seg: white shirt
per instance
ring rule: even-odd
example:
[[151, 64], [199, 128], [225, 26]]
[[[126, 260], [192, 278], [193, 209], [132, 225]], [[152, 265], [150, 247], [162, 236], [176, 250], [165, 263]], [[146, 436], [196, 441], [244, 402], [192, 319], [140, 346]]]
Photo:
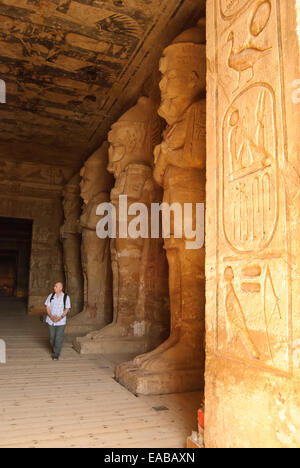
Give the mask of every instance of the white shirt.
[[[51, 315], [55, 316], [56, 317], [61, 317], [66, 309], [70, 309], [71, 305], [69, 296], [67, 297], [66, 302], [66, 306], [64, 309], [64, 293], [62, 293], [58, 298], [56, 294], [55, 294], [53, 299], [50, 303], [51, 296], [52, 298], [52, 294], [49, 295], [44, 305], [50, 308]], [[52, 326], [61, 326], [66, 325], [66, 317], [65, 317], [60, 321], [56, 323], [52, 321], [48, 315], [47, 316], [46, 323]]]

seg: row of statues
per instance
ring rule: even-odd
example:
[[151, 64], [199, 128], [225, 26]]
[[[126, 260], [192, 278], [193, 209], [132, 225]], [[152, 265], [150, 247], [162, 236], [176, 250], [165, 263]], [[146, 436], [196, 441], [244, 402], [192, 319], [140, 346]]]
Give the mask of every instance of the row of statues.
[[[205, 161], [206, 157], [205, 136], [206, 119], [205, 104], [205, 36], [201, 22], [197, 27], [184, 32], [165, 49], [160, 62], [161, 82], [161, 103], [158, 112], [150, 98], [143, 97], [111, 127], [107, 142], [87, 160], [81, 172], [80, 195], [83, 200], [83, 210], [80, 216], [81, 238], [76, 225], [80, 210], [78, 177], [73, 178], [64, 191], [65, 224], [62, 229], [68, 292], [75, 298], [76, 308], [81, 309], [80, 299], [83, 290], [84, 303], [81, 311], [69, 320], [67, 333], [75, 335], [74, 346], [81, 353], [133, 355], [132, 361], [121, 363], [116, 369], [116, 379], [133, 392], [142, 394], [169, 393], [200, 389], [203, 384], [204, 350], [204, 313], [205, 305], [204, 248], [191, 250], [186, 248], [186, 238], [176, 238], [172, 224], [169, 238], [128, 238], [100, 239], [95, 232], [99, 217], [95, 214], [99, 203], [110, 201], [116, 209], [118, 224], [120, 196], [127, 196], [128, 207], [137, 202], [142, 203], [150, 209], [152, 203], [196, 204], [205, 202]], [[81, 253], [84, 283], [83, 286], [78, 275]], [[162, 121], [168, 124], [162, 135]], [[193, 226], [196, 222], [194, 209]]]

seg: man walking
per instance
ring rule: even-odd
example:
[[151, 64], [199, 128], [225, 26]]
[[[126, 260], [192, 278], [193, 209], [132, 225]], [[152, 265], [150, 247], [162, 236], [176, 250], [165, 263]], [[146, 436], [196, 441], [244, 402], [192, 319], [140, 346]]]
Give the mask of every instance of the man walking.
[[66, 317], [71, 307], [70, 298], [63, 291], [63, 284], [59, 282], [54, 285], [54, 294], [49, 295], [45, 303], [47, 310], [47, 317], [46, 322], [48, 326], [50, 341], [51, 346], [53, 351], [52, 359], [56, 362], [59, 358], [63, 343], [64, 338], [64, 334], [66, 323]]

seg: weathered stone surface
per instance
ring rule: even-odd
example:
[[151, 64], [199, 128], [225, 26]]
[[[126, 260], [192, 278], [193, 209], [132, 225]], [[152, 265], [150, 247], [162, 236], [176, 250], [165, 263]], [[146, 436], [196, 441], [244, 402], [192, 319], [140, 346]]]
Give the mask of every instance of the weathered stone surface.
[[[154, 178], [164, 189], [164, 201], [170, 205], [177, 203], [181, 205], [183, 213], [185, 203], [193, 203], [193, 226], [196, 226], [196, 203], [205, 203], [205, 161], [206, 157], [205, 134], [205, 99], [200, 100], [201, 95], [205, 95], [205, 47], [203, 43], [203, 32], [201, 28], [196, 27], [191, 30], [186, 31], [173, 41], [171, 45], [165, 49], [160, 65], [162, 79], [160, 84], [162, 101], [158, 112], [168, 123], [162, 144], [156, 147]], [[185, 232], [182, 238], [176, 238], [174, 222], [168, 239], [164, 239], [169, 266], [169, 283], [171, 310], [171, 333], [169, 339], [153, 351], [138, 357], [132, 362], [120, 365], [116, 370], [116, 379], [135, 393], [168, 393], [199, 389], [203, 386], [204, 366], [204, 310], [205, 306], [204, 277], [204, 248], [187, 250]]]
[[44, 306], [45, 298], [51, 291], [54, 283], [58, 281], [64, 281], [61, 246], [59, 239], [59, 230], [62, 223], [61, 194], [62, 187], [70, 175], [70, 170], [63, 168], [59, 168], [44, 164], [36, 164], [28, 163], [16, 164], [11, 161], [5, 161], [0, 164], [0, 216], [5, 217], [32, 220], [33, 224], [31, 251], [29, 286], [24, 291], [25, 285], [20, 294], [28, 296], [28, 309], [29, 313], [43, 314], [45, 310]]
[[71, 297], [71, 306], [70, 317], [76, 315], [82, 311], [83, 303], [83, 277], [81, 261], [81, 236], [79, 226], [79, 221], [81, 213], [80, 184], [80, 174], [74, 176], [68, 184], [64, 187], [63, 194], [64, 223], [60, 231], [63, 248], [63, 259], [66, 282], [64, 291]]
[[68, 322], [66, 330], [67, 334], [84, 334], [90, 331], [101, 328], [108, 324], [111, 320], [112, 312], [112, 280], [110, 254], [110, 243], [109, 239], [101, 239], [97, 236], [96, 227], [100, 219], [96, 214], [97, 208], [100, 203], [109, 201], [109, 196], [112, 183], [112, 177], [106, 170], [108, 154], [108, 146], [106, 141], [87, 161], [82, 169], [80, 174], [82, 178], [80, 185], [81, 191], [81, 197], [84, 203], [83, 210], [80, 219], [80, 224], [82, 232], [82, 265], [84, 280], [84, 306], [83, 311], [76, 316], [71, 318]]
[[[141, 98], [137, 105], [123, 115], [113, 126], [109, 136], [110, 149], [108, 170], [115, 175], [116, 182], [111, 194], [111, 203], [116, 207], [117, 229], [117, 238], [111, 240], [111, 255], [112, 259], [114, 316], [112, 324], [83, 338], [78, 338], [75, 343], [76, 349], [83, 353], [139, 354], [153, 349], [167, 337], [169, 325], [167, 270], [167, 263], [161, 239], [150, 239], [150, 231], [148, 238], [131, 239], [129, 231], [127, 238], [121, 238], [120, 232], [121, 218], [120, 196], [127, 196], [127, 211], [137, 203], [143, 203], [148, 211], [146, 222], [150, 226], [151, 203], [161, 202], [162, 192], [153, 179], [153, 151], [155, 144], [159, 142], [161, 131], [160, 121], [150, 99]], [[133, 216], [128, 216], [126, 227], [127, 231]]]
[[300, 331], [299, 310], [300, 303], [299, 260], [300, 246], [298, 233], [300, 216], [299, 149], [299, 104], [293, 97], [293, 84], [299, 76], [299, 49], [297, 40], [295, 3], [272, 0], [240, 1], [228, 3], [209, 0], [207, 4], [208, 33], [207, 38], [208, 71], [207, 170], [206, 263], [206, 389], [205, 442], [207, 447], [300, 447], [300, 418], [299, 379], [300, 375], [299, 342]]

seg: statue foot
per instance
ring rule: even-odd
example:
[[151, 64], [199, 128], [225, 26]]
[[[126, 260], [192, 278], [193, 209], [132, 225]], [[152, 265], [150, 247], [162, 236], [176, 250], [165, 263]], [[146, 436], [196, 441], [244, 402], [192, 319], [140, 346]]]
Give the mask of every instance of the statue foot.
[[173, 370], [177, 370], [194, 368], [196, 365], [200, 368], [203, 358], [202, 354], [200, 350], [193, 347], [186, 341], [181, 341], [157, 355], [152, 356], [148, 359], [143, 361], [140, 367], [145, 371], [153, 373], [156, 372], [169, 372]]
[[86, 337], [94, 341], [108, 338], [121, 338], [127, 336], [128, 336], [128, 327], [123, 326], [114, 322], [113, 323], [107, 326], [100, 330], [91, 333]]
[[151, 352], [138, 356], [133, 360], [134, 365], [138, 367], [142, 366], [144, 362], [147, 362], [154, 357], [159, 355], [171, 347], [173, 347], [179, 340], [179, 332], [174, 331], [168, 339]]

